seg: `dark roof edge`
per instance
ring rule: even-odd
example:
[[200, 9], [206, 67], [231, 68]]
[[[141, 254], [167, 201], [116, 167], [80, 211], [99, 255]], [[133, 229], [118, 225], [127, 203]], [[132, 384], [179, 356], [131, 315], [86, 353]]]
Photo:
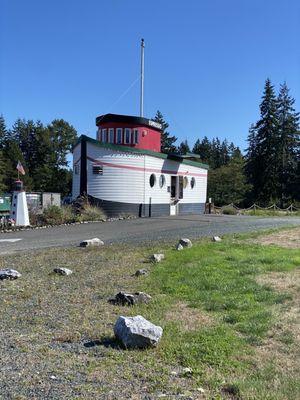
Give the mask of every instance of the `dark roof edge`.
[[106, 123], [113, 122], [124, 123], [140, 125], [144, 125], [160, 132], [162, 132], [162, 128], [161, 124], [151, 119], [149, 119], [142, 117], [132, 116], [126, 115], [112, 114], [108, 113], [110, 114], [105, 114], [97, 117], [96, 120], [96, 124], [97, 126], [101, 124], [102, 123]]
[[205, 169], [209, 170], [209, 166], [206, 164], [194, 161], [188, 160], [183, 160], [179, 157], [162, 153], [156, 152], [150, 150], [138, 149], [130, 147], [107, 143], [102, 143], [96, 140], [85, 135], [81, 135], [78, 139], [76, 143], [74, 144], [73, 149], [80, 143], [83, 141], [89, 142], [97, 146], [120, 151], [146, 155], [152, 156], [157, 158], [174, 160], [182, 163], [183, 164]]

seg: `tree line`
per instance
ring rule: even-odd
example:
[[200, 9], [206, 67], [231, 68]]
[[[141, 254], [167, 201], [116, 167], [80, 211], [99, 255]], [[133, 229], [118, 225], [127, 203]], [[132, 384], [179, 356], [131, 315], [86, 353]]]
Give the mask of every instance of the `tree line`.
[[163, 128], [162, 143], [162, 152], [167, 153], [171, 152], [183, 154], [190, 152], [200, 155], [201, 160], [209, 165], [208, 186], [208, 197], [212, 198], [215, 204], [222, 205], [233, 203], [243, 206], [248, 206], [256, 202], [263, 206], [267, 206], [276, 203], [282, 207], [288, 206], [293, 202], [300, 202], [300, 137], [299, 114], [294, 107], [295, 100], [291, 97], [286, 83], [282, 84], [277, 95], [271, 81], [267, 78], [260, 106], [260, 119], [249, 128], [248, 145], [244, 155], [238, 147], [226, 140], [221, 141], [218, 137], [209, 140], [205, 135], [201, 140], [197, 139], [192, 148], [185, 140], [176, 147], [177, 138], [169, 133], [168, 124], [159, 110], [154, 119], [162, 124]]
[[13, 184], [17, 177], [16, 165], [19, 160], [25, 169], [26, 173], [22, 178], [27, 191], [39, 191], [60, 192], [64, 196], [71, 192], [72, 182], [72, 171], [69, 167], [67, 157], [73, 146], [77, 138], [77, 133], [74, 127], [62, 119], [56, 119], [46, 126], [40, 121], [35, 122], [31, 120], [19, 119], [15, 122], [11, 129], [6, 128], [4, 117], [0, 115], [0, 192], [8, 192], [12, 190]]

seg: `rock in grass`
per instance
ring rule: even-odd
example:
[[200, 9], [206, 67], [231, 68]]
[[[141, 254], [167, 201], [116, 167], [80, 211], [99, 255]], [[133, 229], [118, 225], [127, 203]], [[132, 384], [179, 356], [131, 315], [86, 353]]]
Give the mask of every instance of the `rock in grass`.
[[138, 277], [139, 276], [143, 275], [147, 275], [148, 273], [149, 272], [145, 269], [140, 269], [136, 271], [134, 275]]
[[212, 241], [215, 242], [220, 242], [223, 240], [218, 236], [213, 236]]
[[161, 262], [165, 257], [165, 255], [161, 253], [156, 253], [158, 254], [153, 254], [150, 259], [151, 259], [152, 262], [157, 263]]
[[180, 244], [184, 247], [185, 247], [189, 248], [192, 247], [192, 243], [190, 239], [186, 238], [181, 238], [179, 242], [179, 244]]
[[13, 280], [17, 279], [21, 277], [21, 274], [17, 271], [13, 269], [8, 269], [9, 268], [5, 269], [1, 269], [0, 272], [0, 280], [6, 280], [4, 279]]
[[96, 246], [100, 246], [104, 245], [104, 242], [98, 238], [92, 238], [94, 239], [89, 239], [85, 240], [80, 243], [80, 247]]
[[55, 269], [53, 271], [58, 274], [66, 276], [70, 275], [74, 272], [73, 271], [67, 268], [61, 267], [57, 268], [53, 268]]
[[126, 348], [143, 348], [152, 347], [156, 346], [162, 336], [163, 330], [160, 326], [155, 325], [143, 317], [139, 315], [134, 317], [128, 317], [120, 316], [116, 322], [114, 329], [115, 336], [121, 341]]
[[179, 242], [176, 247], [176, 250], [180, 251], [183, 250], [183, 247]]
[[144, 292], [128, 293], [122, 292], [120, 292], [115, 295], [115, 297], [108, 300], [109, 303], [116, 305], [128, 306], [132, 306], [138, 304], [147, 304], [151, 301], [152, 297]]

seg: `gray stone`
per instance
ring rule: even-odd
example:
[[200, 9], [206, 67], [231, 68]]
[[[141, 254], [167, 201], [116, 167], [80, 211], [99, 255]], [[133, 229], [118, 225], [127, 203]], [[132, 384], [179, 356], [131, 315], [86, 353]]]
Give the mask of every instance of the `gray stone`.
[[192, 247], [192, 243], [190, 239], [186, 238], [181, 238], [179, 242], [179, 244], [180, 244], [184, 247], [188, 247], [188, 248]]
[[223, 240], [218, 236], [213, 236], [212, 241], [215, 242], [220, 242]]
[[104, 242], [102, 241], [98, 238], [92, 238], [94, 239], [89, 239], [85, 240], [80, 243], [80, 247], [96, 246], [100, 246], [104, 245]]
[[151, 261], [157, 263], [161, 262], [165, 257], [164, 254], [160, 253], [156, 253], [158, 254], [153, 254], [151, 257]]
[[73, 271], [67, 268], [61, 267], [57, 267], [59, 268], [54, 268], [54, 270], [53, 271], [58, 274], [62, 275], [66, 275], [67, 276], [72, 274], [73, 272]]
[[108, 302], [115, 305], [120, 305], [124, 306], [125, 305], [132, 306], [138, 304], [147, 304], [151, 301], [152, 297], [144, 292], [128, 293], [122, 292], [120, 292], [116, 294], [114, 298], [109, 299]]
[[138, 277], [139, 276], [143, 275], [147, 275], [148, 273], [149, 272], [145, 269], [140, 269], [136, 271], [134, 275]]
[[8, 268], [6, 269], [1, 269], [0, 272], [0, 280], [8, 279], [10, 280], [14, 280], [22, 276], [21, 275], [21, 274], [17, 271], [13, 269], [8, 269]]
[[155, 325], [143, 317], [139, 315], [134, 317], [128, 317], [120, 316], [116, 322], [114, 329], [115, 336], [121, 341], [126, 348], [143, 348], [152, 347], [156, 346], [162, 336], [163, 330], [160, 326]]

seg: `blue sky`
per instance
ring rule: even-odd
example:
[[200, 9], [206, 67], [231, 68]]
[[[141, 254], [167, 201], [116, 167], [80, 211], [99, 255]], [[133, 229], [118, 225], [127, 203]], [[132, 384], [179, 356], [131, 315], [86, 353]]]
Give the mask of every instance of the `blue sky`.
[[186, 139], [192, 144], [202, 136], [226, 138], [245, 149], [249, 125], [258, 119], [258, 107], [265, 79], [269, 77], [277, 89], [281, 82], [286, 81], [296, 99], [296, 108], [300, 109], [300, 3], [296, 0], [171, 0], [97, 0], [53, 0], [49, 1], [31, 0], [2, 0], [0, 16], [0, 111], [4, 116], [9, 127], [19, 117], [49, 122], [55, 118], [63, 118], [72, 124], [81, 133], [95, 137], [95, 116], [108, 112], [135, 115], [139, 114], [139, 85], [138, 81], [124, 97], [119, 98], [139, 76], [140, 60], [140, 38], [145, 38], [146, 45], [145, 60], [145, 116], [152, 117], [158, 108], [164, 114], [179, 142]]

